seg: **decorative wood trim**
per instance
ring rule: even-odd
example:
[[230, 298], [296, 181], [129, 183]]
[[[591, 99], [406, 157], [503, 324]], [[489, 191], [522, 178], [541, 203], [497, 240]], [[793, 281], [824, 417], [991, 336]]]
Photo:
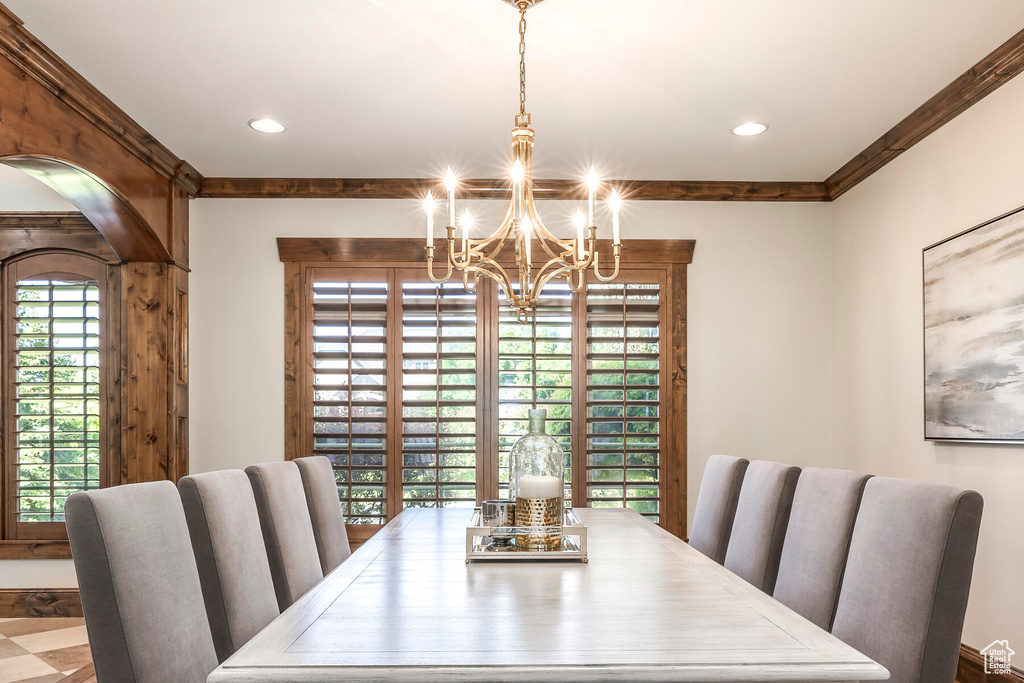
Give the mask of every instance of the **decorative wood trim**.
[[284, 391], [285, 429], [285, 460], [291, 460], [303, 456], [303, 441], [302, 424], [304, 375], [302, 371], [303, 365], [303, 347], [301, 329], [305, 299], [303, 290], [304, 282], [302, 265], [295, 262], [286, 262], [284, 266], [285, 270], [285, 321], [284, 326], [285, 348], [285, 387]]
[[669, 267], [667, 288], [668, 323], [671, 327], [672, 344], [667, 353], [667, 369], [662, 371], [670, 375], [665, 379], [669, 385], [664, 422], [667, 428], [667, 453], [681, 453], [682, 457], [663, 458], [661, 462], [661, 484], [664, 488], [663, 499], [670, 503], [661, 512], [661, 525], [679, 538], [687, 538], [687, 389], [687, 265], [679, 264]]
[[[416, 266], [425, 266], [424, 240], [420, 239], [402, 238], [278, 238], [279, 257], [282, 262], [302, 262], [343, 263], [347, 266], [357, 266], [361, 264], [378, 267], [388, 264], [404, 264]], [[691, 240], [622, 240], [622, 262], [624, 267], [632, 268], [641, 263], [646, 265], [687, 264], [692, 261], [695, 242]], [[598, 240], [598, 251], [602, 261], [607, 263], [612, 261], [610, 240]], [[506, 248], [497, 260], [501, 263], [511, 262], [512, 252]]]
[[99, 128], [107, 135], [191, 196], [198, 194], [203, 178], [196, 169], [175, 155], [25, 28], [23, 22], [8, 9], [0, 4], [0, 53], [49, 90], [58, 98]]
[[117, 263], [119, 259], [108, 243], [93, 225], [83, 214], [76, 212], [0, 212], [0, 261], [27, 251], [45, 249], [64, 249], [86, 253], [102, 259], [109, 264]]
[[1024, 70], [1024, 29], [980, 61], [926, 102], [829, 177], [825, 182], [830, 199], [834, 200], [992, 92]]
[[[440, 180], [424, 178], [239, 178], [214, 177], [205, 179], [198, 197], [203, 198], [287, 198], [420, 199], [430, 190], [437, 196], [444, 196], [444, 186]], [[607, 193], [615, 186], [626, 200], [677, 201], [774, 201], [824, 202], [830, 199], [824, 184], [818, 182], [727, 181], [624, 180], [610, 180], [603, 183]], [[576, 200], [585, 198], [587, 190], [582, 182], [572, 179], [537, 179], [533, 193], [538, 200]], [[459, 198], [509, 200], [508, 181], [495, 179], [469, 179], [460, 181]]]
[[1012, 666], [1012, 674], [986, 674], [984, 668], [984, 658], [976, 648], [965, 644], [961, 644], [956, 676], [956, 683], [1017, 683], [1024, 682], [1024, 671]]
[[0, 544], [0, 559], [71, 559], [71, 551], [68, 541], [64, 540], [2, 540]]
[[84, 615], [78, 589], [0, 589], [0, 618], [75, 617], [80, 618]]

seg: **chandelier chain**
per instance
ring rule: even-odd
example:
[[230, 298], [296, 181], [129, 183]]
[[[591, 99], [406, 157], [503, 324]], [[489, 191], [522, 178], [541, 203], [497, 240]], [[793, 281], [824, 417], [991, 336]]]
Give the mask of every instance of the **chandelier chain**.
[[526, 3], [520, 3], [520, 12], [521, 16], [519, 25], [520, 41], [519, 47], [520, 63], [520, 114], [525, 117], [526, 111], [526, 30], [527, 26], [526, 21], [526, 15], [527, 7]]

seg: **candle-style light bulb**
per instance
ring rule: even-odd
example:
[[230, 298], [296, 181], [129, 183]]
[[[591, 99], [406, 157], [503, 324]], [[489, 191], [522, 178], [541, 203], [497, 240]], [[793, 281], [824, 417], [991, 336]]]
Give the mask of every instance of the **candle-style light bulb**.
[[578, 207], [574, 219], [577, 230], [577, 260], [582, 261], [584, 257], [584, 247], [586, 224], [586, 220], [582, 211]]
[[589, 192], [588, 211], [588, 225], [593, 226], [595, 222], [596, 194], [599, 184], [599, 179], [595, 168], [592, 165], [587, 177], [587, 183]]
[[455, 207], [455, 189], [457, 182], [455, 175], [451, 167], [448, 167], [444, 180], [447, 191], [447, 196], [449, 215], [449, 225], [454, 227], [456, 214]]
[[619, 213], [622, 202], [617, 190], [613, 189], [609, 201], [610, 208], [612, 209], [613, 237], [613, 244], [621, 244], [620, 229], [620, 222]]
[[429, 192], [424, 200], [424, 208], [427, 216], [426, 237], [426, 247], [433, 247], [434, 225], [435, 202], [431, 192]]
[[523, 238], [525, 255], [525, 259], [528, 266], [532, 265], [531, 253], [532, 231], [532, 222], [529, 217], [525, 217], [521, 223]]
[[511, 173], [513, 184], [513, 218], [517, 220], [522, 218], [523, 197], [522, 186], [525, 173], [523, 166], [519, 158], [516, 158]]
[[473, 223], [473, 219], [468, 209], [464, 211], [461, 222], [463, 230], [462, 250], [464, 255], [468, 258], [469, 240], [469, 232]]

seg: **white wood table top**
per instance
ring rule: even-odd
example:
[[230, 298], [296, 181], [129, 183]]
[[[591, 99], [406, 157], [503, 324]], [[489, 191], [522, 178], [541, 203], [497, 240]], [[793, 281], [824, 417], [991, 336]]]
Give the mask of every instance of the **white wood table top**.
[[589, 564], [566, 562], [465, 562], [465, 531], [471, 511], [414, 509], [402, 513], [360, 548], [352, 556], [209, 676], [209, 683], [320, 682], [328, 681], [393, 682], [464, 682], [733, 681], [863, 681], [888, 679], [885, 669], [697, 552], [685, 543], [629, 510], [576, 510], [589, 532]]

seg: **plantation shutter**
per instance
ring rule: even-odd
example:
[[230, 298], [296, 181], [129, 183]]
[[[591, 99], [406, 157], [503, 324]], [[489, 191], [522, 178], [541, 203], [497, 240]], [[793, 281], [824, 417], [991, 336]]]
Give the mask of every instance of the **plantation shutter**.
[[402, 368], [401, 479], [403, 507], [472, 507], [477, 500], [478, 414], [477, 368], [478, 364], [477, 321], [477, 293], [466, 291], [461, 281], [438, 284], [424, 280], [422, 271], [398, 271], [401, 282], [401, 356]]
[[71, 493], [100, 488], [100, 291], [98, 282], [89, 280], [30, 279], [17, 282], [14, 325], [15, 355], [15, 510], [17, 523], [62, 522], [64, 501]]
[[326, 455], [332, 462], [343, 511], [349, 524], [384, 524], [387, 520], [388, 378], [388, 278], [383, 271], [324, 269], [314, 273], [311, 289], [312, 323], [312, 455]]
[[528, 430], [528, 410], [534, 407], [547, 409], [547, 433], [556, 438], [565, 452], [565, 497], [571, 503], [572, 393], [572, 294], [566, 282], [552, 281], [544, 288], [535, 316], [524, 324], [519, 323], [512, 308], [508, 306], [503, 295], [499, 291], [498, 342], [498, 457], [500, 497], [507, 497], [510, 468], [509, 452], [514, 442]]
[[586, 327], [586, 503], [592, 507], [629, 507], [657, 522], [661, 513], [660, 471], [662, 462], [661, 403], [663, 396], [662, 334], [663, 318], [663, 283], [642, 273], [629, 273], [612, 283], [587, 284], [585, 297]]

